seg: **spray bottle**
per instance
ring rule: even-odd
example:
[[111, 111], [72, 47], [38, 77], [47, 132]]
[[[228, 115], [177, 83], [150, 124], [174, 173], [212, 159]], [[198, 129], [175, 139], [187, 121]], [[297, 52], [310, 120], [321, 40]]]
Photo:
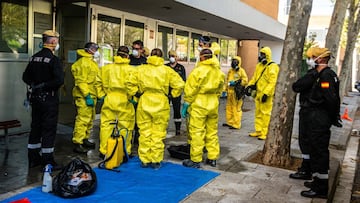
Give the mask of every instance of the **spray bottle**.
[[52, 191], [52, 178], [51, 174], [52, 170], [52, 166], [51, 164], [47, 164], [45, 167], [43, 178], [42, 191], [43, 192], [47, 192], [47, 193]]

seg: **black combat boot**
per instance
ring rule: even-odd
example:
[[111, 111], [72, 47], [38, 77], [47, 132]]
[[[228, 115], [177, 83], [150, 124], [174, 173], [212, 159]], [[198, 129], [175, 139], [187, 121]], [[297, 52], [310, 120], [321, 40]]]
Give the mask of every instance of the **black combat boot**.
[[82, 145], [87, 148], [91, 149], [95, 149], [95, 143], [91, 142], [87, 139], [85, 139], [84, 138], [83, 143]]
[[306, 159], [303, 159], [302, 162], [302, 164], [300, 168], [299, 167], [296, 173], [294, 173], [290, 174], [289, 177], [294, 179], [311, 180], [312, 180], [312, 175], [310, 165], [310, 160]]
[[85, 154], [90, 150], [83, 145], [83, 144], [74, 144], [74, 148], [73, 151], [77, 153]]
[[193, 168], [200, 168], [200, 162], [193, 162], [193, 161], [189, 159], [185, 159], [187, 160], [184, 160], [182, 164], [184, 165], [182, 166]]
[[44, 168], [47, 164], [51, 164], [52, 166], [52, 171], [60, 170], [64, 167], [63, 166], [55, 162], [53, 155], [53, 153], [43, 153], [42, 156], [42, 165]]
[[301, 196], [312, 198], [327, 198], [328, 190], [328, 179], [319, 179], [318, 177], [314, 177], [314, 179], [309, 186], [311, 187], [310, 190], [301, 192]]
[[41, 165], [42, 162], [40, 161], [42, 160], [40, 154], [40, 148], [36, 148], [38, 149], [28, 149], [28, 167], [31, 168]]
[[212, 167], [216, 167], [216, 160], [207, 159], [206, 162], [206, 164], [212, 166]]

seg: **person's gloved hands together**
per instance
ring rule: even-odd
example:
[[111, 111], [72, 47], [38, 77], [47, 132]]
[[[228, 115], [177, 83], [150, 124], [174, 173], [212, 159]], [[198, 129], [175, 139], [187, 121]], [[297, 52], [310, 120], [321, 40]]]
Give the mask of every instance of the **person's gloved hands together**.
[[98, 104], [99, 103], [103, 103], [105, 98], [105, 96], [102, 97], [97, 99]]
[[88, 106], [89, 106], [93, 107], [94, 105], [94, 101], [91, 97], [89, 93], [85, 98], [86, 104]]
[[229, 86], [235, 86], [236, 82], [232, 80], [229, 82]]
[[134, 105], [138, 104], [137, 103], [135, 100], [131, 99], [127, 100]]
[[266, 102], [266, 101], [268, 97], [268, 95], [264, 94], [263, 95], [261, 99], [261, 101], [262, 103]]
[[181, 115], [184, 119], [186, 117], [188, 113], [187, 112], [189, 105], [189, 103], [185, 102], [184, 101], [181, 111]]

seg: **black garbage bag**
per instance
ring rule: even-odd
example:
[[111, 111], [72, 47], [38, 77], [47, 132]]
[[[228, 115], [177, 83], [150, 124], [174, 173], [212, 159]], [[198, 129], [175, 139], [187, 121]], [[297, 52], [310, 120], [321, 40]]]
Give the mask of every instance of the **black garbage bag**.
[[186, 159], [190, 159], [190, 146], [189, 144], [186, 144], [182, 145], [171, 145], [167, 148], [169, 152], [171, 157], [182, 160]]
[[84, 196], [88, 195], [92, 193], [96, 190], [97, 184], [97, 179], [96, 174], [90, 165], [77, 158], [73, 159], [59, 174], [54, 177], [53, 182], [53, 193], [59, 196], [66, 198], [75, 198]]

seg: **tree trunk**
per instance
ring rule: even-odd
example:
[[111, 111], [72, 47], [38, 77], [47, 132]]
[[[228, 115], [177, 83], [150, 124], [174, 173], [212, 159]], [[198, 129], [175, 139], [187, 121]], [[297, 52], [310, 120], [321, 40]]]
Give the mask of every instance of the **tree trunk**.
[[[329, 48], [329, 49], [335, 57], [337, 57], [338, 50], [340, 43], [341, 34], [344, 22], [346, 11], [350, 0], [337, 0], [335, 4], [335, 5], [330, 23], [328, 31], [326, 37], [326, 42], [325, 47]], [[335, 72], [337, 72], [336, 63], [335, 65], [336, 59], [336, 58], [332, 58], [329, 62], [329, 66], [335, 69]]]
[[269, 130], [263, 151], [263, 162], [265, 165], [278, 166], [287, 166], [290, 162], [290, 148], [293, 122], [296, 99], [296, 95], [292, 90], [292, 83], [296, 81], [300, 73], [304, 43], [306, 37], [308, 24], [312, 7], [312, 1], [306, 0], [291, 1], [291, 7], [287, 29], [281, 61], [279, 74], [275, 94]]
[[349, 20], [348, 27], [347, 40], [344, 58], [341, 68], [339, 79], [340, 79], [340, 93], [341, 99], [347, 93], [346, 89], [349, 78], [351, 78], [351, 75], [350, 76], [352, 65], [352, 61], [353, 53], [357, 39], [360, 29], [360, 16], [359, 7], [360, 1], [355, 0], [351, 0], [350, 4], [349, 13]]

